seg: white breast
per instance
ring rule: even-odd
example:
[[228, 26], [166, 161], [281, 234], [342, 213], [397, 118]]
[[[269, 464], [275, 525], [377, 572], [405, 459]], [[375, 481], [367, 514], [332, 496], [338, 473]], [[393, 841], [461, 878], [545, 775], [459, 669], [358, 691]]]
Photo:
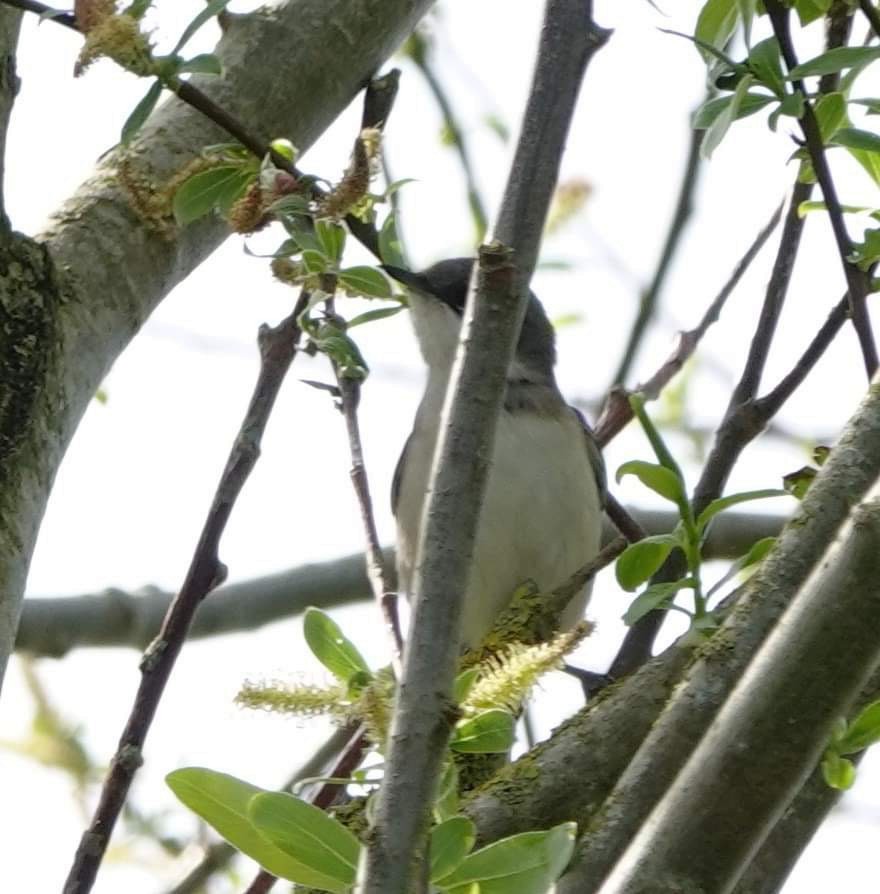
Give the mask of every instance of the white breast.
[[[485, 635], [518, 586], [530, 578], [543, 590], [548, 591], [565, 582], [576, 570], [596, 555], [600, 545], [601, 517], [599, 494], [578, 418], [570, 411], [554, 415], [502, 411], [477, 533], [471, 578], [466, 595], [462, 629], [464, 646], [475, 646]], [[445, 381], [430, 381], [407, 450], [406, 465], [401, 479], [397, 510], [399, 587], [409, 596], [420, 521], [436, 436], [436, 428]], [[582, 617], [589, 593], [589, 585], [571, 604], [562, 621], [567, 628]]]

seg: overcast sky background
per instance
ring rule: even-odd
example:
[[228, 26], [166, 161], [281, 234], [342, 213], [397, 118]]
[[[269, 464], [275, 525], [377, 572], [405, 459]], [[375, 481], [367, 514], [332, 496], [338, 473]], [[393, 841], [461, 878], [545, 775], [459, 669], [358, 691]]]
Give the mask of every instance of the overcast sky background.
[[[272, 281], [265, 263], [246, 255], [238, 238], [230, 240], [163, 303], [105, 380], [108, 403], [91, 405], [60, 472], [33, 561], [28, 592], [36, 596], [90, 593], [108, 587], [178, 587], [257, 373], [255, 330], [286, 315], [294, 293]], [[559, 330], [560, 383], [567, 396], [596, 402], [610, 380], [642, 286], [650, 278], [675, 199], [688, 139], [687, 118], [703, 93], [703, 64], [690, 44], [657, 29], [692, 30], [699, 2], [684, 2], [666, 18], [640, 0], [597, 3], [596, 19], [616, 32], [591, 65], [563, 165], [563, 179], [584, 178], [594, 187], [586, 212], [544, 247], [544, 260], [569, 262], [569, 272], [540, 270], [533, 284], [553, 319], [575, 314], [580, 321]], [[168, 827], [186, 837], [195, 825], [161, 782], [165, 772], [198, 763], [274, 787], [326, 734], [326, 726], [240, 712], [231, 701], [244, 678], [324, 678], [316, 662], [304, 653], [297, 620], [250, 634], [191, 644], [184, 650], [148, 741], [134, 796], [141, 809], [168, 811]], [[351, 552], [362, 546], [342, 422], [327, 396], [296, 381], [329, 376], [322, 361], [299, 356], [270, 424], [262, 457], [222, 540], [222, 556], [234, 581]], [[32, 234], [88, 174], [99, 155], [115, 143], [123, 120], [147, 87], [104, 61], [75, 82], [70, 76], [79, 43], [76, 34], [29, 17], [24, 26], [18, 62], [22, 83], [9, 137], [6, 192], [15, 227]], [[760, 115], [736, 125], [704, 173], [693, 218], [666, 290], [661, 324], [645, 343], [630, 384], [650, 374], [669, 353], [676, 329], [693, 326], [793, 179], [789, 120], [773, 135]], [[484, 122], [492, 114], [516, 131], [528, 84], [540, 20], [540, 3], [443, 3], [431, 21], [440, 71], [466, 127], [484, 196], [496, 208], [511, 151]], [[439, 143], [440, 117], [418, 73], [405, 63], [400, 95], [387, 131], [387, 153], [395, 177], [416, 179], [402, 192], [404, 233], [415, 267], [474, 249], [461, 176], [455, 155]], [[4, 874], [10, 890], [59, 891], [83, 824], [64, 775], [0, 751], [0, 840], [4, 841]], [[404, 314], [356, 333], [372, 371], [360, 406], [366, 453], [383, 540], [393, 533], [386, 493], [420, 393], [421, 363]], [[39, 665], [51, 696], [68, 716], [83, 723], [87, 744], [102, 761], [110, 758], [137, 684], [137, 654], [128, 650], [91, 650]], [[880, 772], [869, 757], [854, 789], [811, 847], [784, 890], [788, 894], [851, 889], [864, 879], [877, 835]], [[762, 253], [702, 346], [687, 397], [696, 424], [714, 426], [742, 364], [773, 253]], [[844, 288], [828, 227], [817, 215], [809, 221], [789, 302], [766, 374], [769, 385], [788, 370]], [[855, 408], [865, 384], [853, 333], [846, 330], [778, 421], [811, 444], [832, 437]], [[582, 664], [604, 670], [619, 641], [626, 602], [608, 575], [598, 583], [589, 612], [600, 628], [577, 655]], [[154, 849], [143, 845], [135, 861], [105, 867], [96, 894], [157, 894], [182, 875], [189, 855], [157, 876]], [[747, 450], [728, 490], [779, 486], [781, 476], [807, 462], [803, 449], [767, 439]], [[306, 170], [332, 178], [344, 169], [361, 110], [357, 101], [301, 163]], [[0, 739], [26, 736], [31, 709], [18, 666], [13, 662], [0, 704]], [[538, 724], [543, 734], [579, 704], [578, 687], [560, 675], [537, 693]], [[333, 613], [376, 665], [387, 659], [383, 635], [370, 607]], [[834, 157], [842, 200], [874, 205], [877, 190], [855, 165]], [[160, 0], [152, 20], [167, 47], [201, 4]], [[611, 472], [625, 459], [650, 457], [641, 434], [627, 430], [605, 453]], [[672, 437], [693, 484], [699, 465], [690, 442]], [[615, 493], [633, 505], [657, 505], [629, 479]], [[207, 52], [217, 35], [206, 27], [192, 47]], [[858, 95], [876, 95], [867, 76]], [[813, 50], [821, 44], [821, 29], [812, 27]]]

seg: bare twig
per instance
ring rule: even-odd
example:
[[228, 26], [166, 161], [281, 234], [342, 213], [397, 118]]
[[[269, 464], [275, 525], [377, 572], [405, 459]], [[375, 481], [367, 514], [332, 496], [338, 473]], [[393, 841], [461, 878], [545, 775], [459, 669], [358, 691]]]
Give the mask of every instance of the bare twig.
[[703, 132], [689, 127], [690, 139], [687, 157], [675, 208], [652, 280], [640, 295], [638, 312], [634, 320], [618, 367], [612, 379], [610, 390], [617, 386], [623, 386], [632, 368], [645, 333], [654, 315], [672, 263], [693, 210], [693, 202], [701, 164], [700, 146]]
[[[878, 367], [878, 355], [867, 307], [867, 297], [871, 290], [868, 275], [851, 260], [853, 246], [846, 228], [842, 209], [828, 163], [819, 123], [802, 81], [793, 78], [793, 87], [803, 95], [804, 110], [800, 123], [812, 165], [822, 192], [848, 288], [851, 318], [858, 337], [868, 378], [872, 378]], [[794, 69], [798, 64], [790, 31], [790, 10], [777, 0], [768, 0], [766, 8], [788, 70]]]
[[873, 6], [870, 0], [859, 0], [859, 7], [869, 21], [876, 37], [880, 37], [880, 14], [878, 14], [877, 8]]
[[166, 684], [199, 603], [226, 577], [226, 569], [218, 557], [219, 542], [237, 498], [259, 456], [261, 438], [284, 377], [295, 355], [300, 334], [297, 317], [303, 306], [302, 297], [294, 312], [275, 328], [264, 326], [259, 333], [261, 367], [252, 397], [219, 483], [181, 590], [170, 606], [158, 636], [146, 651], [140, 665], [142, 677], [131, 711], [107, 777], [91, 824], [82, 837], [64, 889], [65, 894], [84, 894], [91, 890], [101, 861], [135, 773], [142, 761], [142, 748]]
[[[734, 269], [722, 288], [707, 309], [696, 327], [680, 334], [678, 342], [672, 354], [650, 378], [633, 390], [649, 399], [656, 398], [669, 381], [677, 374], [692, 355], [707, 330], [719, 317], [724, 305], [747, 270], [778, 224], [782, 208], [781, 204], [776, 209], [768, 222], [757, 235]], [[609, 394], [595, 428], [597, 441], [604, 447], [634, 417], [628, 399], [628, 392], [620, 388], [614, 388]]]

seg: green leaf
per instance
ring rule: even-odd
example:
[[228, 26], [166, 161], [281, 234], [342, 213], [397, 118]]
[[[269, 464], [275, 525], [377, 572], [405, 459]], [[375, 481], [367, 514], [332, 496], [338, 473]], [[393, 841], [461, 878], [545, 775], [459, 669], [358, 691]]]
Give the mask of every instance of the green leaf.
[[729, 104], [715, 120], [705, 133], [701, 146], [701, 153], [704, 158], [709, 159], [714, 151], [722, 141], [732, 123], [739, 117], [739, 110], [753, 80], [753, 75], [745, 75], [740, 80]]
[[191, 38], [207, 21], [221, 12], [228, 4], [231, 0], [211, 0], [192, 20], [184, 30], [176, 45], [172, 51], [172, 55], [178, 53]]
[[756, 9], [756, 0], [737, 0], [737, 4], [740, 18], [743, 24], [744, 40], [747, 48], [751, 46], [751, 33], [752, 25]]
[[868, 174], [876, 185], [880, 186], [880, 156], [877, 152], [848, 148], [847, 150], [852, 157], [859, 163]]
[[472, 885], [477, 883], [479, 894], [545, 894], [567, 866], [574, 848], [576, 823], [564, 823], [549, 830], [523, 833], [499, 840], [466, 857], [453, 873], [442, 879], [442, 889], [456, 894], [469, 894]]
[[360, 852], [360, 843], [351, 831], [320, 809], [287, 793], [265, 792], [253, 796], [248, 804], [248, 816], [259, 833], [276, 847], [314, 872], [334, 881], [335, 887], [328, 890], [346, 892], [355, 881]]
[[179, 800], [209, 824], [223, 837], [245, 855], [255, 860], [273, 875], [292, 880], [306, 886], [342, 893], [348, 889], [334, 878], [314, 870], [283, 852], [258, 833], [250, 819], [247, 810], [250, 800], [264, 790], [229, 775], [202, 768], [182, 768], [167, 775], [166, 782]]
[[666, 499], [678, 504], [684, 500], [685, 496], [681, 480], [676, 476], [674, 472], [664, 466], [639, 460], [632, 460], [621, 465], [617, 471], [616, 479], [618, 483], [628, 474], [634, 475], [646, 486]]
[[178, 225], [183, 226], [206, 215], [216, 208], [225, 211], [242, 195], [254, 176], [253, 171], [245, 169], [239, 164], [221, 166], [200, 172], [187, 179], [176, 191], [172, 203], [173, 212]]
[[779, 117], [783, 115], [799, 119], [804, 115], [805, 101], [803, 94], [799, 91], [795, 91], [785, 97], [771, 114], [768, 119], [768, 125], [775, 133]]
[[805, 466], [800, 469], [793, 472], [789, 473], [783, 477], [783, 485], [786, 491], [801, 501], [818, 473], [815, 468], [809, 466]]
[[785, 97], [785, 78], [781, 62], [780, 50], [778, 42], [775, 37], [770, 37], [758, 43], [751, 51], [747, 60], [748, 66], [760, 83], [768, 88], [780, 99]]
[[342, 269], [338, 275], [339, 282], [348, 292], [372, 298], [392, 299], [392, 290], [389, 281], [379, 270], [368, 266], [356, 266]]
[[480, 670], [476, 667], [472, 667], [461, 672], [456, 676], [453, 685], [453, 698], [456, 704], [462, 704], [479, 676]]
[[867, 47], [847, 46], [832, 49], [794, 67], [789, 74], [789, 79], [798, 79], [811, 76], [819, 76], [838, 72], [851, 67], [868, 63], [880, 58], [880, 47]]
[[847, 790], [852, 786], [855, 780], [855, 766], [851, 761], [829, 750], [823, 758], [821, 766], [823, 776], [827, 785], [838, 790]]
[[221, 61], [216, 55], [209, 53], [197, 55], [188, 60], [184, 60], [178, 68], [178, 73], [196, 73], [222, 75], [223, 71]]
[[436, 826], [431, 831], [429, 850], [430, 858], [430, 881], [435, 882], [454, 871], [472, 849], [476, 839], [475, 825], [469, 818], [460, 815], [452, 817]]
[[714, 500], [700, 514], [697, 520], [698, 533], [703, 533], [711, 520], [718, 514], [733, 506], [746, 502], [769, 498], [790, 495], [786, 490], [778, 489], [764, 489], [733, 494]]
[[694, 582], [690, 577], [678, 581], [658, 583], [650, 586], [633, 601], [623, 616], [623, 622], [630, 626], [654, 609], [666, 607], [674, 599], [676, 594], [682, 589], [693, 588]]
[[844, 734], [834, 747], [839, 754], [850, 754], [858, 752], [880, 741], [880, 701], [875, 701], [864, 708], [852, 722], [848, 725]]
[[798, 14], [801, 24], [806, 25], [815, 20], [821, 18], [827, 13], [831, 6], [832, 0], [795, 0], [794, 5]]
[[842, 93], [836, 92], [824, 95], [815, 103], [814, 111], [819, 127], [823, 143], [827, 143], [847, 121], [847, 110], [845, 98]]
[[[727, 108], [733, 99], [733, 94], [712, 98], [704, 103], [696, 112], [692, 120], [693, 129], [702, 130], [709, 128], [712, 124]], [[750, 92], [745, 95], [739, 107], [736, 111], [736, 118], [741, 119], [756, 113], [774, 101], [774, 97], [763, 94]]]
[[455, 751], [461, 753], [504, 753], [511, 747], [514, 741], [515, 718], [510, 712], [500, 709], [490, 709], [470, 718], [460, 721], [456, 726], [450, 746]]
[[709, 597], [742, 571], [761, 561], [775, 544], [777, 537], [769, 536], [756, 541], [750, 548], [746, 554], [735, 561], [728, 570], [711, 588], [706, 595]]
[[346, 240], [346, 231], [341, 225], [329, 219], [316, 219], [314, 224], [316, 237], [326, 257], [336, 266], [342, 256]]
[[142, 18], [152, 5], [153, 0], [134, 0], [129, 6], [124, 9], [123, 14], [127, 15], [138, 20]]
[[458, 771], [455, 761], [450, 759], [444, 768], [438, 789], [438, 793], [434, 803], [433, 810], [435, 821], [442, 822], [459, 814]]
[[408, 267], [403, 251], [402, 244], [397, 232], [395, 215], [390, 212], [384, 222], [379, 234], [379, 251], [381, 259], [385, 264], [404, 268]]
[[348, 321], [347, 326], [348, 329], [367, 323], [393, 316], [405, 309], [405, 305], [401, 304], [397, 304], [390, 307], [379, 308], [360, 314]]
[[154, 109], [161, 95], [163, 84], [156, 79], [128, 117], [123, 126], [120, 139], [123, 146], [130, 143]]
[[371, 676], [370, 668], [355, 646], [344, 636], [339, 627], [327, 614], [315, 607], [311, 607], [306, 610], [303, 623], [304, 636], [309, 647], [315, 656], [340, 682], [347, 684], [355, 675], [364, 674]]
[[[731, 36], [736, 26], [739, 12], [736, 0], [707, 0], [700, 12], [697, 20], [694, 38], [719, 49], [723, 49]], [[707, 52], [700, 50], [703, 57], [708, 61]]]
[[880, 136], [872, 132], [855, 128], [840, 128], [835, 133], [832, 140], [832, 144], [846, 147], [850, 149], [857, 149], [876, 153], [880, 153]]
[[324, 273], [328, 268], [328, 260], [322, 251], [313, 249], [304, 249], [302, 252], [302, 261], [304, 270], [310, 274], [317, 274]]
[[670, 534], [647, 537], [628, 546], [618, 558], [615, 567], [616, 578], [621, 587], [627, 591], [633, 591], [652, 576], [662, 565], [673, 548], [680, 545], [678, 537]]

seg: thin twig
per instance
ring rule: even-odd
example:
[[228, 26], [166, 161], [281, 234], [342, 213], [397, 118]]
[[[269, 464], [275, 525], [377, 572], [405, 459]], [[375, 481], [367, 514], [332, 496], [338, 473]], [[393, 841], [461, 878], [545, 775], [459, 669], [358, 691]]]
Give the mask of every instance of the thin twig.
[[638, 312], [633, 322], [620, 363], [612, 379], [611, 388], [624, 385], [634, 363], [644, 335], [654, 315], [672, 263], [693, 210], [694, 196], [701, 166], [700, 146], [703, 132], [689, 127], [691, 134], [686, 162], [672, 219], [667, 229], [666, 236], [654, 274], [650, 283], [640, 296]]
[[880, 39], [880, 15], [877, 10], [869, 0], [859, 0], [859, 7], [868, 20], [876, 36]]
[[[799, 79], [792, 79], [793, 87], [803, 95], [804, 109], [800, 124], [814, 171], [822, 192], [849, 292], [851, 318], [858, 337], [867, 374], [870, 381], [878, 367], [878, 355], [867, 307], [867, 297], [871, 290], [868, 275], [850, 260], [853, 253], [853, 246], [846, 228], [842, 209], [828, 163], [819, 123], [803, 82]], [[766, 8], [788, 70], [793, 70], [798, 64], [790, 31], [790, 11], [777, 0], [767, 0]]]
[[261, 439], [282, 382], [295, 356], [300, 335], [297, 317], [305, 305], [301, 297], [296, 310], [275, 328], [263, 326], [259, 334], [261, 367], [251, 400], [221, 477], [181, 590], [169, 608], [158, 636], [145, 652], [140, 667], [142, 677], [132, 708], [110, 768], [91, 824], [83, 835], [64, 888], [65, 894], [85, 894], [92, 888], [97, 872], [136, 771], [142, 762], [142, 748], [163, 692], [196, 610], [203, 599], [226, 578], [226, 569], [219, 558], [219, 543], [235, 503], [259, 456]]
[[[668, 358], [648, 380], [636, 386], [634, 391], [654, 400], [693, 354], [708, 328], [718, 319], [725, 304], [742, 277], [777, 226], [781, 215], [782, 204], [776, 209], [768, 222], [757, 235], [734, 269], [722, 288], [707, 309], [696, 328], [680, 333], [676, 347]], [[628, 400], [628, 392], [621, 388], [613, 388], [609, 395], [595, 427], [596, 439], [603, 447], [624, 428], [634, 416]]]

